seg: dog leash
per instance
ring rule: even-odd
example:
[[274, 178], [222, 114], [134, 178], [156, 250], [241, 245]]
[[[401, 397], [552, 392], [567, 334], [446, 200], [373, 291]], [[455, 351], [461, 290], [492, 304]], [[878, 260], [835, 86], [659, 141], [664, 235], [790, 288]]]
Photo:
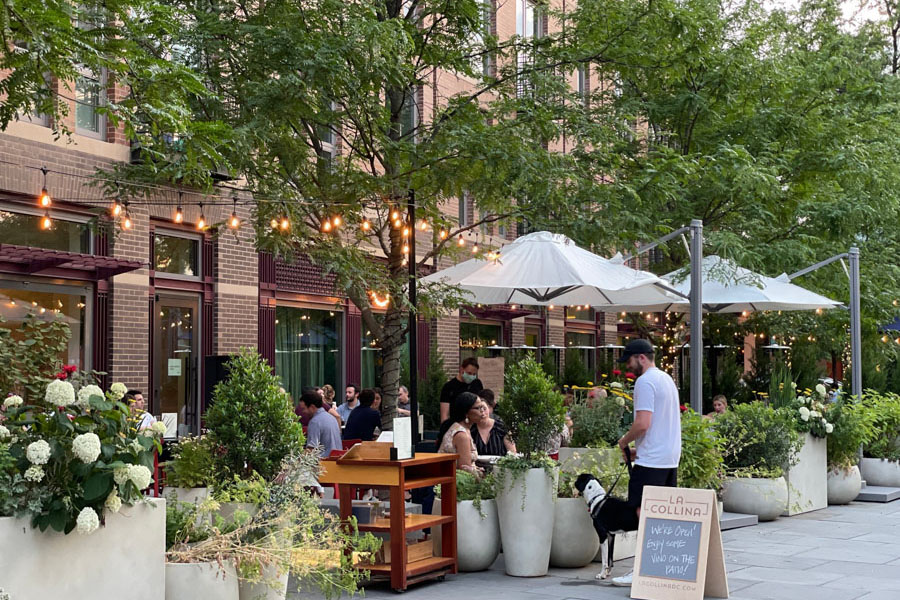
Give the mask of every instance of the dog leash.
[[621, 477], [627, 471], [630, 477], [632, 470], [632, 463], [630, 453], [630, 449], [627, 453], [623, 452], [625, 459], [625, 463], [626, 469], [619, 472], [610, 487], [606, 492], [605, 498], [601, 502], [600, 506], [602, 506], [606, 499], [610, 497], [612, 492], [615, 488], [619, 481]]

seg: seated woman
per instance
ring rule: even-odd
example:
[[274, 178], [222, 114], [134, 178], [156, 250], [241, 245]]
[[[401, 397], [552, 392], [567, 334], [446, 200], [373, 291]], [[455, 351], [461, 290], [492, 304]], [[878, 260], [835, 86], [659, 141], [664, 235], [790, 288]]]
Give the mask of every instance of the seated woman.
[[723, 414], [727, 411], [727, 400], [725, 396], [720, 394], [721, 395], [716, 395], [713, 399], [713, 412], [707, 414], [704, 418], [711, 420], [716, 418]]
[[506, 429], [502, 422], [493, 416], [493, 411], [495, 404], [495, 399], [493, 391], [489, 389], [483, 389], [477, 393], [488, 408], [487, 412], [478, 424], [473, 424], [470, 431], [478, 454], [482, 456], [502, 456], [509, 452], [516, 453], [516, 447], [510, 438]]
[[451, 403], [449, 418], [441, 424], [438, 437], [440, 444], [438, 452], [458, 454], [457, 468], [479, 475], [483, 472], [476, 464], [478, 454], [470, 433], [471, 424], [477, 425], [484, 417], [487, 411], [487, 405], [473, 393], [463, 392]]

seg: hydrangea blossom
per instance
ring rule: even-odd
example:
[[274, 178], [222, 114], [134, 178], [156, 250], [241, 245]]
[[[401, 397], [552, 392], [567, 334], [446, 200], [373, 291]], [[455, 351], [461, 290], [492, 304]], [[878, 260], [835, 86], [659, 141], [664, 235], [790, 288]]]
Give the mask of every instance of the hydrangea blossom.
[[89, 401], [91, 396], [99, 396], [103, 398], [104, 394], [101, 388], [95, 385], [86, 385], [78, 390], [76, 405], [83, 409], [88, 409], [90, 406]]
[[5, 440], [5, 439], [10, 437], [10, 432], [8, 428], [2, 425], [0, 425], [0, 440]]
[[42, 467], [36, 465], [32, 465], [25, 470], [24, 477], [25, 479], [32, 482], [40, 482], [44, 477], [44, 471]]
[[99, 517], [94, 509], [90, 507], [84, 507], [76, 518], [76, 531], [80, 534], [88, 535], [92, 533], [98, 529], [100, 524]]
[[122, 502], [115, 489], [114, 489], [112, 493], [108, 496], [104, 503], [105, 508], [113, 513], [117, 513], [120, 509], [122, 505]]
[[623, 384], [619, 382], [614, 382], [610, 383], [610, 385], [611, 388], [619, 389], [623, 389]]
[[152, 473], [148, 468], [142, 465], [129, 465], [128, 470], [128, 478], [134, 483], [138, 490], [144, 490], [152, 483]]
[[72, 384], [67, 381], [61, 380], [53, 380], [47, 387], [45, 399], [51, 405], [63, 407], [69, 406], [76, 402], [75, 393]]
[[815, 390], [817, 394], [821, 397], [825, 397], [827, 392], [826, 387], [822, 384], [821, 383], [816, 385]]
[[124, 384], [120, 382], [115, 382], [110, 387], [110, 392], [112, 396], [115, 400], [120, 400], [124, 397], [127, 392], [127, 388]]
[[3, 406], [6, 408], [16, 407], [23, 404], [23, 400], [20, 396], [16, 395], [12, 395], [3, 400]]
[[129, 470], [128, 465], [124, 467], [116, 468], [113, 472], [113, 477], [116, 484], [120, 486], [124, 484], [129, 478]]
[[833, 432], [834, 428], [833, 424], [829, 423], [828, 422], [825, 426], [825, 430], [827, 434], [831, 434]]
[[38, 440], [28, 445], [26, 449], [26, 457], [33, 465], [43, 465], [48, 463], [51, 453], [51, 449], [49, 444], [43, 440]]
[[620, 396], [621, 397], [617, 397], [616, 402], [618, 406], [623, 407], [625, 406], [625, 400], [624, 398]]
[[809, 409], [804, 406], [799, 408], [800, 418], [804, 421], [808, 421], [810, 417], [810, 413]]
[[85, 433], [75, 437], [72, 443], [72, 450], [76, 457], [84, 463], [92, 463], [97, 459], [101, 451], [101, 443], [99, 437], [93, 433]]
[[164, 435], [167, 430], [166, 424], [160, 421], [153, 423], [150, 428], [153, 433], [159, 436]]

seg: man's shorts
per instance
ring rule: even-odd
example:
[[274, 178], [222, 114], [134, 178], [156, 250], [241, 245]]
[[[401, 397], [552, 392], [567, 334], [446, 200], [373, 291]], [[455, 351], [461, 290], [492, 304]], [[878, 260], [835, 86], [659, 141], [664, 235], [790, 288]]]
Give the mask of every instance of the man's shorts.
[[634, 465], [631, 472], [628, 490], [628, 505], [634, 508], [639, 508], [642, 502], [643, 488], [647, 486], [677, 487], [677, 468], [652, 468], [639, 465]]

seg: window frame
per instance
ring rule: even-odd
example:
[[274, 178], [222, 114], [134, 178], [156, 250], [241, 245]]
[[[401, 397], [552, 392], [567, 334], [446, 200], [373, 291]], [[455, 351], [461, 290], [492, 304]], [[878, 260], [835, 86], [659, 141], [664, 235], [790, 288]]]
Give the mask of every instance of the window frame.
[[[187, 281], [201, 281], [203, 278], [202, 272], [203, 268], [203, 245], [204, 238], [203, 234], [155, 226], [150, 230], [151, 266], [155, 278], [169, 279]], [[197, 273], [194, 275], [187, 275], [162, 271], [156, 269], [156, 235], [186, 239], [196, 242], [196, 269]]]
[[[75, 107], [74, 113], [75, 125], [75, 133], [84, 136], [106, 141], [107, 116], [102, 112], [97, 113], [96, 110], [106, 106], [108, 102], [108, 70], [105, 68], [101, 68], [99, 75], [86, 68], [82, 67], [78, 69], [80, 74], [73, 87], [73, 95]], [[97, 131], [81, 127], [78, 123], [78, 110], [79, 106], [92, 106], [78, 100], [78, 87], [80, 82], [86, 78], [92, 78], [96, 77], [97, 85], [99, 89], [98, 104], [92, 109], [95, 111], [97, 120]]]
[[[96, 231], [89, 225], [93, 217], [82, 213], [72, 212], [52, 206], [45, 211], [50, 213], [51, 220], [56, 220], [69, 222], [87, 226], [88, 238], [88, 252], [77, 252], [77, 254], [84, 254], [93, 255], [96, 253], [97, 241]], [[30, 216], [40, 217], [44, 215], [45, 210], [29, 205], [14, 203], [0, 199], [0, 211]], [[40, 246], [30, 246], [28, 247], [40, 248]]]

